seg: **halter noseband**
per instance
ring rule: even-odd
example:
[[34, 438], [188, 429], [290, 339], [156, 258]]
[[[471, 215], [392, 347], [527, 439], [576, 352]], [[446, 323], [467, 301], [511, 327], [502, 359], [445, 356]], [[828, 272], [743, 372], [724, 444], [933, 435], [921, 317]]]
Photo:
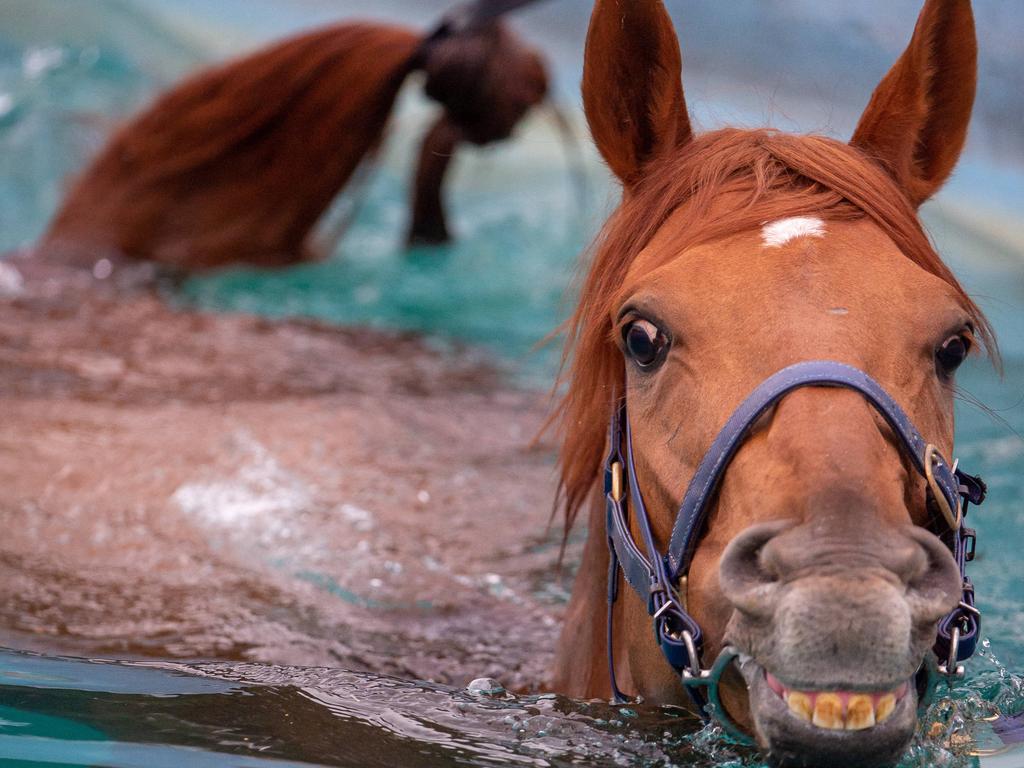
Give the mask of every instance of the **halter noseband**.
[[[709, 703], [717, 720], [736, 738], [750, 739], [729, 720], [717, 696], [720, 677], [739, 652], [731, 647], [724, 648], [710, 669], [701, 667], [703, 637], [700, 627], [685, 607], [685, 580], [713, 498], [724, 473], [760, 416], [793, 390], [810, 386], [840, 387], [859, 392], [887, 422], [920, 475], [926, 479], [929, 499], [938, 507], [943, 525], [936, 533], [951, 550], [962, 577], [962, 599], [958, 606], [939, 622], [933, 651], [938, 662], [930, 661], [940, 674], [952, 677], [964, 673], [959, 663], [973, 655], [979, 635], [980, 613], [974, 605], [974, 588], [966, 573], [966, 563], [974, 558], [976, 531], [961, 526], [969, 503], [981, 504], [987, 490], [982, 480], [949, 465], [934, 446], [926, 442], [894, 399], [864, 371], [835, 361], [810, 361], [789, 366], [764, 380], [733, 413], [703, 458], [684, 495], [665, 555], [658, 553], [636, 474], [631, 432], [624, 399], [613, 409], [609, 432], [610, 451], [605, 464], [606, 530], [610, 549], [607, 646], [613, 699], [626, 700], [616, 685], [613, 649], [613, 606], [618, 594], [618, 569], [647, 606], [661, 650], [705, 719]], [[635, 542], [628, 528], [625, 484], [642, 540], [642, 548]]]

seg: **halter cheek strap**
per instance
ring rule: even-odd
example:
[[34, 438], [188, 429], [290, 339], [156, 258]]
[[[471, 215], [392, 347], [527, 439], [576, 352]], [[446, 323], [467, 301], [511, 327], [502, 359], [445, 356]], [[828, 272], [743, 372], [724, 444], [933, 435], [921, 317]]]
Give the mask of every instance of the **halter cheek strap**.
[[[974, 605], [974, 588], [966, 574], [966, 564], [974, 557], [975, 532], [960, 525], [969, 503], [981, 504], [987, 492], [983, 481], [949, 465], [933, 445], [927, 443], [894, 399], [864, 371], [835, 361], [812, 361], [789, 366], [763, 381], [732, 414], [701, 462], [684, 495], [665, 556], [658, 552], [637, 478], [631, 432], [624, 400], [614, 408], [609, 429], [609, 452], [605, 466], [606, 528], [610, 550], [608, 628], [608, 650], [613, 697], [623, 698], [616, 685], [612, 644], [613, 605], [618, 593], [617, 571], [621, 568], [626, 581], [645, 602], [653, 621], [657, 642], [670, 666], [677, 672], [701, 711], [706, 704], [698, 688], [709, 685], [709, 695], [717, 702], [717, 677], [725, 666], [717, 662], [711, 670], [701, 668], [702, 632], [680, 597], [679, 583], [686, 578], [716, 490], [730, 463], [760, 417], [790, 392], [808, 386], [840, 387], [859, 392], [885, 420], [928, 486], [929, 501], [939, 509], [940, 528], [936, 532], [951, 550], [960, 570], [964, 590], [960, 605], [939, 623], [934, 649], [941, 672], [951, 675], [963, 672], [958, 663], [972, 656], [978, 639], [980, 614]], [[638, 547], [629, 529], [626, 493], [642, 540]], [[736, 651], [728, 649], [724, 652], [735, 658]]]

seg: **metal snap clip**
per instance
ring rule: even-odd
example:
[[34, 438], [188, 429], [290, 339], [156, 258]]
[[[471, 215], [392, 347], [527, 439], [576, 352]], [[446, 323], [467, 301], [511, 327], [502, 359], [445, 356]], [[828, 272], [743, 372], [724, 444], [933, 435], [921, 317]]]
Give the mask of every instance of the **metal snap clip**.
[[945, 676], [950, 683], [953, 678], [964, 676], [965, 670], [963, 665], [958, 664], [958, 654], [961, 632], [959, 627], [953, 627], [951, 634], [949, 652], [946, 662], [938, 664], [938, 669], [939, 673]]

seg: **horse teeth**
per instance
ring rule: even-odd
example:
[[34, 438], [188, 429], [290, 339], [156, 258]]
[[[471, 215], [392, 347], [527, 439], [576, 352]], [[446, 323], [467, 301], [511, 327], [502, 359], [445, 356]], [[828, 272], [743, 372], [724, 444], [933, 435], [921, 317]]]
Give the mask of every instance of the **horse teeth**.
[[859, 693], [851, 691], [802, 691], [790, 689], [770, 673], [765, 676], [769, 687], [784, 701], [791, 714], [801, 721], [810, 722], [821, 728], [833, 730], [864, 730], [882, 722], [891, 717], [898, 703], [906, 694], [910, 687], [906, 683], [885, 693]]
[[812, 722], [816, 726], [827, 729], [840, 730], [844, 728], [843, 704], [840, 696], [835, 693], [819, 693], [816, 697], [813, 713]]
[[894, 695], [890, 693], [880, 697], [875, 708], [875, 720], [880, 723], [890, 717], [895, 709], [896, 699]]
[[845, 722], [845, 730], [861, 730], [875, 725], [876, 721], [875, 712], [871, 696], [860, 694], [850, 695], [847, 706]]
[[809, 722], [812, 720], [813, 709], [812, 700], [807, 694], [797, 691], [789, 691], [786, 696], [786, 701], [790, 711], [802, 720]]

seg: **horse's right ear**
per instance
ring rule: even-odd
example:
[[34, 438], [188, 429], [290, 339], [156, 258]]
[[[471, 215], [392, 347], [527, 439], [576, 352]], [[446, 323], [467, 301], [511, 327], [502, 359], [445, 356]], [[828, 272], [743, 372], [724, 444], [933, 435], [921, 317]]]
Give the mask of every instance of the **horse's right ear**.
[[627, 189], [637, 184], [648, 161], [688, 141], [692, 134], [681, 82], [681, 56], [678, 41], [670, 18], [660, 0], [596, 0], [587, 36], [582, 88], [585, 111], [593, 138], [602, 156]]

